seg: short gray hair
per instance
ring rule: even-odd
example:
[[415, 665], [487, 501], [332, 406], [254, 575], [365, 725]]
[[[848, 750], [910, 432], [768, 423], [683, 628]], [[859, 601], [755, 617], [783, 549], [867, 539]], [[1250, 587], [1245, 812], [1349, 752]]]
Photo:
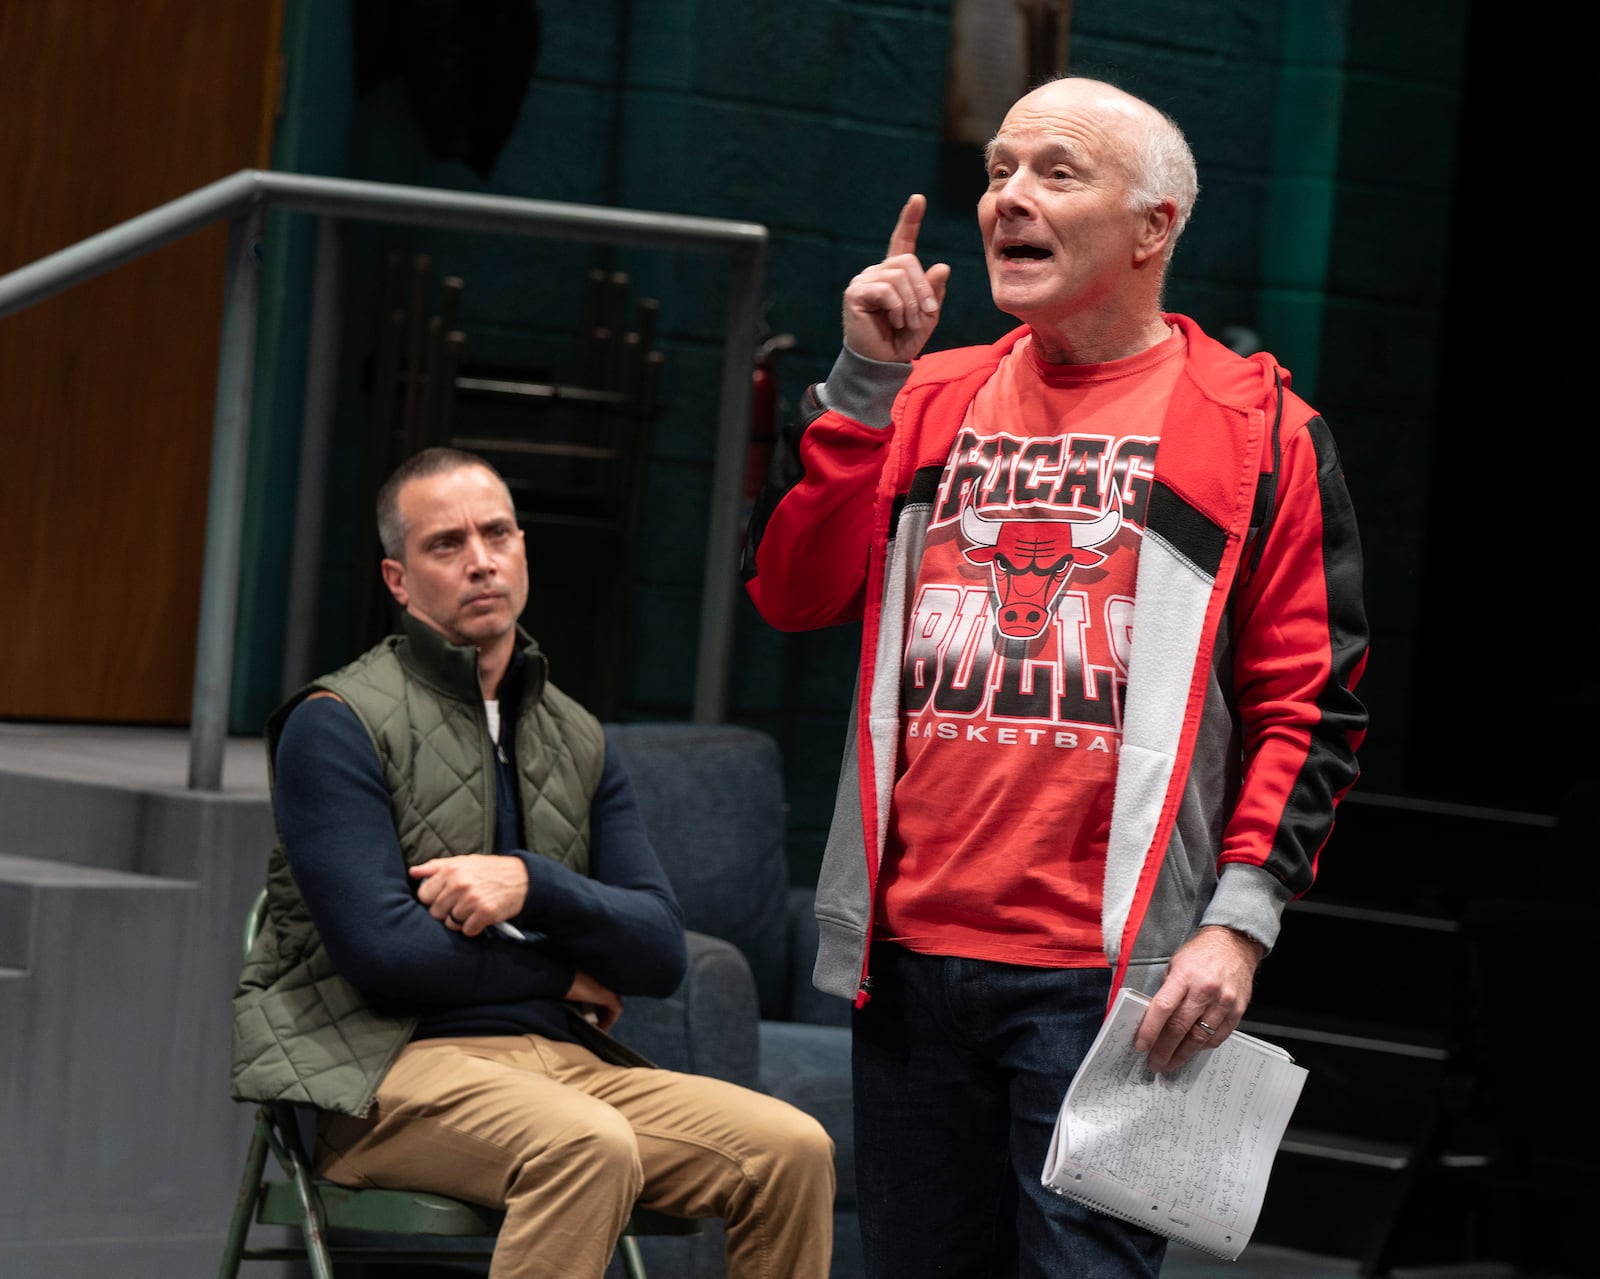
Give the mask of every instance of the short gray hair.
[[515, 507], [503, 477], [494, 466], [477, 454], [449, 447], [432, 447], [420, 451], [404, 461], [392, 472], [379, 489], [375, 503], [377, 528], [384, 556], [404, 563], [407, 528], [399, 506], [399, 494], [406, 484], [414, 480], [452, 472], [469, 467], [482, 468], [494, 476], [506, 490], [508, 505]]

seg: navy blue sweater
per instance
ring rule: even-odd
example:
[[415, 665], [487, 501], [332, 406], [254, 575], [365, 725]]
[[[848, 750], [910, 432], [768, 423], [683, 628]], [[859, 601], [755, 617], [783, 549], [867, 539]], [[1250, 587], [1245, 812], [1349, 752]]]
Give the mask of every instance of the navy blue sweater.
[[[523, 910], [512, 922], [529, 940], [518, 941], [491, 930], [470, 939], [434, 919], [417, 899], [394, 828], [388, 792], [374, 747], [352, 709], [332, 697], [305, 700], [290, 714], [280, 736], [275, 763], [273, 809], [290, 868], [324, 945], [337, 968], [375, 1007], [421, 1016], [415, 1037], [531, 1033], [571, 1040], [562, 1000], [579, 968], [619, 995], [666, 996], [678, 987], [686, 967], [683, 915], [647, 836], [626, 772], [608, 744], [602, 778], [592, 802], [589, 875], [523, 849], [511, 772], [502, 762], [497, 785], [496, 849], [458, 849], [516, 856], [527, 866], [529, 887]], [[509, 754], [510, 723], [503, 724], [503, 749]]]

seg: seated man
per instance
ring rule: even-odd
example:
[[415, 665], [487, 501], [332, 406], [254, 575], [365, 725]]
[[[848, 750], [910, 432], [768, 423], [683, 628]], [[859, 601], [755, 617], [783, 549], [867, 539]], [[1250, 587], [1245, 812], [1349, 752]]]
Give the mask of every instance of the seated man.
[[601, 1276], [635, 1202], [682, 1217], [725, 1217], [730, 1275], [825, 1276], [829, 1270], [834, 1182], [831, 1140], [813, 1119], [784, 1102], [717, 1080], [627, 1064], [606, 1035], [628, 995], [666, 996], [679, 986], [686, 964], [682, 914], [648, 840], [627, 778], [595, 718], [548, 681], [546, 658], [516, 623], [529, 593], [524, 537], [502, 478], [476, 455], [430, 448], [401, 465], [382, 487], [377, 504], [385, 583], [404, 612], [404, 631], [289, 699], [266, 726], [279, 845], [269, 863], [267, 916], [235, 995], [233, 1094], [237, 1100], [306, 1102], [319, 1110], [316, 1170], [338, 1183], [436, 1191], [505, 1210], [492, 1276]]

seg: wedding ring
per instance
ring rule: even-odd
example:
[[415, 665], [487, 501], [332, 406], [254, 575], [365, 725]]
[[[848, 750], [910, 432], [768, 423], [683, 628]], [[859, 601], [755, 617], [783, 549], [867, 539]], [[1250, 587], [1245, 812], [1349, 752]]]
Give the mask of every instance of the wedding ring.
[[1201, 1031], [1209, 1037], [1216, 1033], [1215, 1029], [1200, 1019], [1196, 1024]]
[[449, 915], [450, 920], [460, 926], [464, 926], [464, 921], [460, 919], [451, 911]]

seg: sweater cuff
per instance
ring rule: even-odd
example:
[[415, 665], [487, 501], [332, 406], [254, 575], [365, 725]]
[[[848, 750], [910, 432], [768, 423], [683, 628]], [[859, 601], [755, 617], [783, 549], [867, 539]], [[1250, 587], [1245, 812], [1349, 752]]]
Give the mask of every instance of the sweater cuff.
[[910, 363], [877, 361], [857, 354], [847, 346], [843, 346], [825, 382], [817, 388], [818, 397], [826, 408], [874, 429], [884, 429], [890, 425], [893, 402], [908, 378], [912, 367]]
[[1223, 926], [1248, 936], [1262, 944], [1270, 953], [1277, 940], [1282, 912], [1292, 896], [1291, 891], [1269, 872], [1246, 863], [1228, 863], [1223, 867], [1216, 890], [1205, 910], [1200, 926]]

